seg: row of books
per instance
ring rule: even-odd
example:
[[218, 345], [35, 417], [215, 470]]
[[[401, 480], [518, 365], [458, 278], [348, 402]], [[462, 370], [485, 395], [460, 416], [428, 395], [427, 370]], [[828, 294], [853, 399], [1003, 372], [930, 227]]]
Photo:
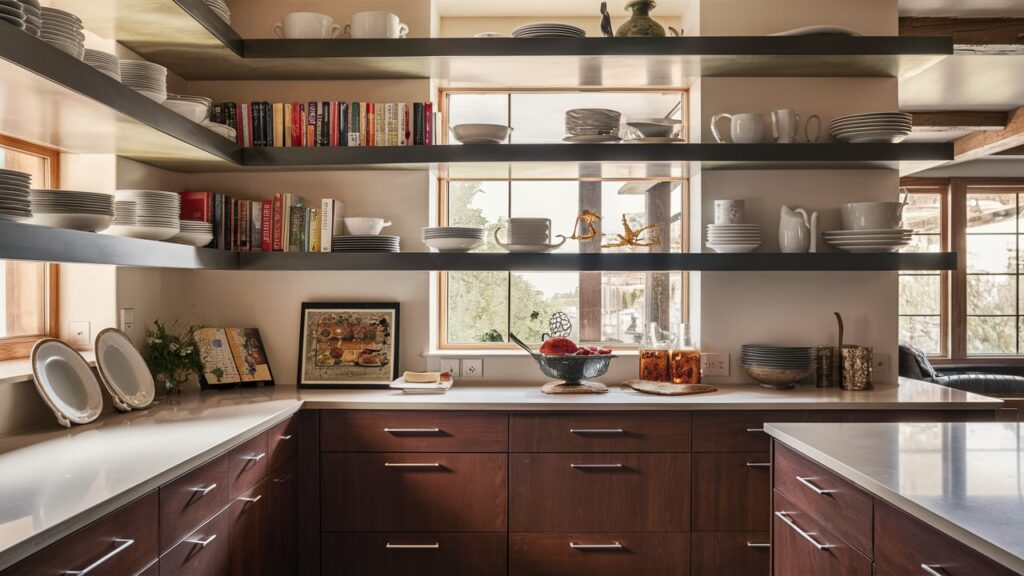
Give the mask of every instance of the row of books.
[[242, 252], [331, 252], [333, 236], [342, 234], [343, 203], [335, 199], [323, 199], [318, 207], [307, 207], [301, 197], [288, 193], [276, 193], [272, 199], [259, 201], [242, 200], [218, 193], [192, 191], [181, 193], [181, 219], [210, 222], [213, 226], [214, 239], [209, 247]]
[[436, 116], [433, 103], [381, 103], [365, 102], [313, 101], [306, 103], [281, 103], [259, 102], [244, 103], [226, 102], [214, 105], [211, 114], [211, 121], [229, 125], [236, 129], [239, 147], [312, 147], [433, 145], [436, 133]]

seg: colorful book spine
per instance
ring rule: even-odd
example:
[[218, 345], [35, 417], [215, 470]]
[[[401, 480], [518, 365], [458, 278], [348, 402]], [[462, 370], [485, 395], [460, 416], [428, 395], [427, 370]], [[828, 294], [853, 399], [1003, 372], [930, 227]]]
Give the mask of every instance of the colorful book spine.
[[211, 201], [213, 195], [209, 192], [182, 192], [180, 195], [180, 218], [183, 220], [208, 222], [212, 223]]
[[306, 212], [304, 208], [298, 207], [289, 207], [288, 246], [288, 252], [302, 252], [304, 247], [304, 227]]
[[272, 251], [278, 252], [283, 250], [283, 227], [284, 195], [280, 193], [276, 193], [273, 198], [272, 213], [272, 230], [271, 234], [272, 242]]
[[278, 147], [284, 147], [284, 132], [285, 128], [284, 113], [284, 105], [281, 103], [273, 103], [273, 110], [274, 133], [273, 142], [273, 146]]

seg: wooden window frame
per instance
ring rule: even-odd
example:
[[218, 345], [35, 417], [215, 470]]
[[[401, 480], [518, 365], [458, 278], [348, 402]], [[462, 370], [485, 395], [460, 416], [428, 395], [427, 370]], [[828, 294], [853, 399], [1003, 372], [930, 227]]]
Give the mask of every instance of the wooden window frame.
[[[59, 293], [60, 273], [59, 264], [48, 263], [45, 270], [45, 300], [44, 309], [46, 316], [46, 334], [16, 336], [0, 339], [0, 361], [13, 360], [27, 358], [36, 342], [43, 338], [59, 337], [60, 329], [60, 300]], [[0, 147], [23, 153], [41, 157], [47, 160], [49, 173], [49, 188], [60, 189], [60, 154], [57, 150], [6, 136], [0, 134]]]
[[[901, 191], [905, 190], [911, 194], [938, 194], [940, 198], [940, 209], [939, 247], [940, 251], [950, 251], [950, 204], [949, 183], [946, 179], [904, 178], [901, 182]], [[950, 289], [951, 276], [949, 271], [941, 271], [939, 275], [940, 279], [939, 324], [940, 328], [939, 339], [939, 353], [931, 356], [935, 358], [950, 358], [950, 340], [951, 336]]]

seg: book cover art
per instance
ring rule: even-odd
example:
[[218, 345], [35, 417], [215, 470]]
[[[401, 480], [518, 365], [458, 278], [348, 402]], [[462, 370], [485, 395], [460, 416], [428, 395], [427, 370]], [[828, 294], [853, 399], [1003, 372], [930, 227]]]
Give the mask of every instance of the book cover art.
[[240, 383], [241, 379], [232, 354], [226, 331], [220, 328], [203, 328], [195, 331], [195, 337], [198, 348], [203, 371], [201, 376], [204, 382], [213, 386]]
[[265, 349], [258, 328], [229, 328], [224, 330], [234, 364], [241, 382], [272, 382], [273, 379]]

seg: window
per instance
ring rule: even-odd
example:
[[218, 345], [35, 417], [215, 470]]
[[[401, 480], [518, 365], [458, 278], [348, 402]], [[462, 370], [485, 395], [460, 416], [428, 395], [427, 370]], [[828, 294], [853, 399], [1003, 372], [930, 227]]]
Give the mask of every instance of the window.
[[[539, 343], [543, 335], [564, 332], [577, 341], [631, 344], [638, 342], [644, 325], [653, 320], [666, 327], [685, 321], [685, 274], [678, 272], [641, 273], [568, 272], [449, 272], [440, 274], [440, 347], [445, 348], [509, 348], [509, 332], [528, 342]], [[478, 252], [505, 252], [494, 242], [494, 233], [513, 217], [549, 217], [553, 235], [571, 236], [579, 213], [585, 208], [601, 215], [600, 230], [614, 239], [624, 216], [634, 228], [657, 223], [657, 246], [632, 249], [660, 252], [685, 252], [687, 181], [670, 166], [643, 165], [628, 167], [600, 165], [584, 176], [563, 174], [535, 174], [527, 167], [512, 165], [501, 180], [450, 171], [439, 180], [440, 200], [439, 222], [443, 225], [485, 227], [487, 242]], [[571, 108], [607, 108], [620, 111], [624, 117], [662, 117], [679, 107], [686, 110], [683, 91], [555, 92], [454, 91], [443, 93], [446, 126], [476, 122], [506, 124], [515, 127], [510, 139], [517, 143], [560, 142], [564, 136], [564, 113]], [[557, 252], [625, 252], [626, 248], [599, 248], [600, 240], [582, 242], [569, 239]]]
[[[947, 353], [947, 324], [946, 320], [948, 273], [928, 271], [900, 272], [899, 285], [899, 342], [907, 342], [931, 355], [944, 357]], [[914, 230], [913, 243], [903, 252], [939, 252], [948, 250], [946, 230], [947, 226], [947, 185], [906, 187], [902, 190], [909, 195], [903, 215], [904, 227]]]
[[[4, 360], [27, 357], [34, 344], [39, 338], [58, 335], [59, 326], [57, 312], [57, 291], [58, 273], [57, 266], [38, 262], [8, 261], [0, 260], [0, 284], [4, 289], [4, 295], [0, 302], [0, 360]], [[59, 155], [57, 151], [0, 136], [0, 167], [32, 174], [32, 186], [38, 188], [58, 188]]]

